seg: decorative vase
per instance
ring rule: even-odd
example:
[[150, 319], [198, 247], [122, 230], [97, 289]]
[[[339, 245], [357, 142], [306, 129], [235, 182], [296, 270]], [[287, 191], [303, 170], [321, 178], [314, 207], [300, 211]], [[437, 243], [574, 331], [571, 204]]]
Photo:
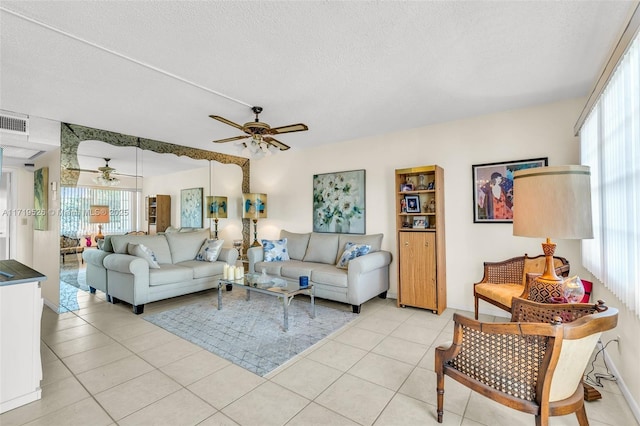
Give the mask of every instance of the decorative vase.
[[337, 219], [336, 222], [336, 233], [349, 233], [350, 229], [350, 223], [349, 219], [343, 219], [345, 218], [341, 219]]

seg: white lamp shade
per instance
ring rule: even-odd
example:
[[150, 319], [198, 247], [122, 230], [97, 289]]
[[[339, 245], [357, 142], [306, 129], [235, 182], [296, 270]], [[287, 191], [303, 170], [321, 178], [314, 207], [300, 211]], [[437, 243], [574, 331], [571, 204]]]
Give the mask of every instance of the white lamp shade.
[[578, 239], [593, 238], [591, 207], [590, 168], [586, 166], [574, 165], [554, 166], [522, 170], [514, 172], [514, 180], [513, 235], [518, 236], [563, 239]]

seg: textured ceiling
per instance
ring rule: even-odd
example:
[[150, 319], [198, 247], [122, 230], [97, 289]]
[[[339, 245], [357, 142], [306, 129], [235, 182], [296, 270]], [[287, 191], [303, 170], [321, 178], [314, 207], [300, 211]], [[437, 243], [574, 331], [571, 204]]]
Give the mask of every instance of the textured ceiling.
[[211, 144], [211, 140], [239, 135], [237, 130], [209, 118], [209, 114], [218, 114], [241, 124], [252, 119], [249, 105], [265, 107], [260, 119], [274, 126], [304, 122], [311, 130], [278, 137], [295, 150], [489, 113], [587, 95], [637, 2], [614, 1], [408, 2], [282, 2], [74, 1], [16, 2], [3, 0], [0, 4], [0, 109], [226, 153], [236, 154], [232, 144]]

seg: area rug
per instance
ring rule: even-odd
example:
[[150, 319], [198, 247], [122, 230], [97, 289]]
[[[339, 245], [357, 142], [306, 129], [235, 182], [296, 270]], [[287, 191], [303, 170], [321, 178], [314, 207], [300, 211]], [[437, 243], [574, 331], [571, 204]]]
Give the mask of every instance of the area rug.
[[311, 305], [308, 297], [292, 300], [289, 306], [289, 331], [284, 331], [282, 299], [253, 292], [249, 301], [245, 301], [245, 291], [235, 289], [230, 292], [223, 292], [222, 309], [217, 310], [217, 292], [213, 292], [210, 300], [144, 316], [144, 319], [240, 366], [261, 376], [267, 374], [357, 317], [351, 311], [343, 311], [316, 304], [316, 318], [311, 318]]

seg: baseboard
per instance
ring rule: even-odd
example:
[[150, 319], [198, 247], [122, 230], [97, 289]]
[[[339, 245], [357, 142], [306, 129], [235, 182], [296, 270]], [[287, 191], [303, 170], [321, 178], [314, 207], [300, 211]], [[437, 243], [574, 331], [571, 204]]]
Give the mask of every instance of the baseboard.
[[603, 355], [607, 365], [616, 377], [616, 381], [635, 418], [639, 425], [640, 423], [640, 406], [638, 405], [638, 401], [635, 401], [630, 391], [626, 385], [622, 376], [618, 371], [612, 359], [608, 355], [606, 350], [604, 350]]
[[59, 308], [59, 306], [52, 303], [46, 299], [43, 299], [45, 305], [55, 312], [56, 313], [60, 313]]

